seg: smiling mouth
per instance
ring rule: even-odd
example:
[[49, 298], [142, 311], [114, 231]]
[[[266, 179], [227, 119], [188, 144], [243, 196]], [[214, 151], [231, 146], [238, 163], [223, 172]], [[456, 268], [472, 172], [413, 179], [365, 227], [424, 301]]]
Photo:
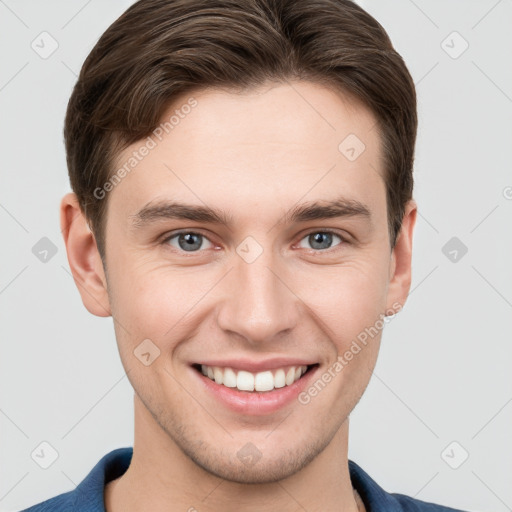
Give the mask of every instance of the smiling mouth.
[[237, 370], [230, 367], [222, 367], [197, 364], [191, 365], [194, 369], [217, 384], [223, 386], [251, 393], [264, 392], [269, 392], [292, 385], [313, 369], [317, 367], [319, 363], [315, 364], [298, 366], [298, 365], [285, 366], [255, 373], [243, 370]]

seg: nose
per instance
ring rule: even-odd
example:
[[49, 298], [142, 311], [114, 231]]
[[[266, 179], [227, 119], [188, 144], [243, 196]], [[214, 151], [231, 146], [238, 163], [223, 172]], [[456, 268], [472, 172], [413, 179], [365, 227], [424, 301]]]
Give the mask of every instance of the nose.
[[225, 279], [226, 292], [218, 312], [217, 319], [219, 327], [226, 332], [235, 333], [244, 338], [248, 343], [257, 344], [270, 343], [282, 335], [290, 333], [298, 323], [301, 313], [301, 301], [294, 292], [290, 274], [283, 269], [283, 265], [278, 265], [270, 250], [266, 250], [254, 261], [250, 263], [236, 256], [234, 268]]

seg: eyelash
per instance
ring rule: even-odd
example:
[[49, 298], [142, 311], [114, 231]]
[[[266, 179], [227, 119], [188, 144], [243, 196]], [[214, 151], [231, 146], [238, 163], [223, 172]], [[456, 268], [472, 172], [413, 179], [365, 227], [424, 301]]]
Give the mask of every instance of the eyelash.
[[[339, 247], [350, 243], [347, 238], [336, 231], [329, 229], [316, 229], [306, 233], [300, 238], [299, 243], [310, 235], [318, 233], [326, 234], [325, 233], [334, 235], [340, 238], [341, 242], [333, 247], [325, 249], [307, 249], [310, 253], [312, 252], [316, 254], [325, 253], [331, 253], [336, 251]], [[195, 234], [207, 239], [210, 243], [214, 244], [208, 237], [199, 231], [187, 230], [180, 230], [182, 231], [174, 232], [164, 238], [161, 243], [163, 245], [168, 245], [169, 241], [177, 237], [182, 234]], [[192, 251], [188, 252], [183, 250], [172, 247], [172, 250], [178, 251], [179, 253], [192, 256], [200, 253], [205, 250]]]

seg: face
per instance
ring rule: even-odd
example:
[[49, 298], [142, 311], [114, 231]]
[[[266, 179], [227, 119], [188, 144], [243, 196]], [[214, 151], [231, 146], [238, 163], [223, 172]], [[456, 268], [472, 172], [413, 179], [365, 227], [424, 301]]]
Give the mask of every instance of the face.
[[[390, 249], [379, 133], [373, 115], [362, 106], [329, 89], [305, 81], [289, 84], [273, 84], [237, 94], [219, 90], [205, 90], [180, 98], [163, 117], [164, 122], [178, 109], [172, 128], [128, 147], [117, 159], [119, 169], [138, 151], [137, 163], [109, 193], [105, 234], [108, 306], [113, 316], [120, 355], [138, 400], [166, 440], [207, 471], [228, 480], [243, 482], [273, 481], [296, 473], [327, 447], [365, 391], [378, 354], [383, 316], [403, 305], [409, 285], [407, 237]], [[345, 353], [375, 325], [360, 350], [349, 359]]]

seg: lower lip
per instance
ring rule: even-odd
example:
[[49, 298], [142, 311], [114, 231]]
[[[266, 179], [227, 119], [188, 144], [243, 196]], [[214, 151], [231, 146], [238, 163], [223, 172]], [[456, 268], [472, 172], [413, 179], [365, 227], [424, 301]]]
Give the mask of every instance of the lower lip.
[[318, 365], [311, 369], [298, 380], [291, 385], [264, 392], [248, 392], [218, 384], [192, 367], [191, 370], [200, 380], [205, 389], [210, 393], [222, 404], [236, 413], [250, 415], [259, 415], [270, 414], [279, 410], [297, 399], [298, 395], [306, 388], [318, 369]]

